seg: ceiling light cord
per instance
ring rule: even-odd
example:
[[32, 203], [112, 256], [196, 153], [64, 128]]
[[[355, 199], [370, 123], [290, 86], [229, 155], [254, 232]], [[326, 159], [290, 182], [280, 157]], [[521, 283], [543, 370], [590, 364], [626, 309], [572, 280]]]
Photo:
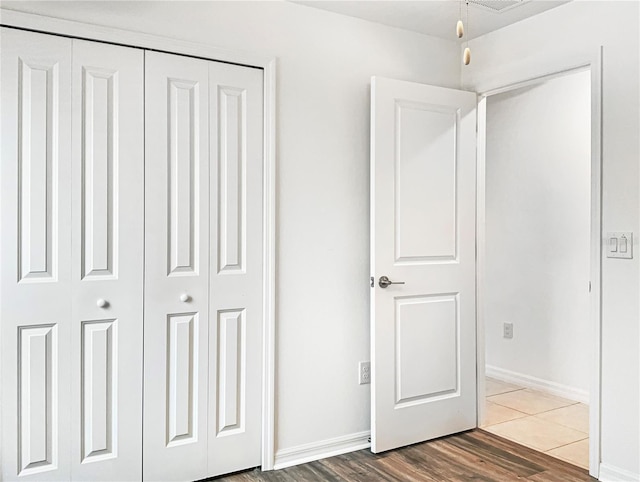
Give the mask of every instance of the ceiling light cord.
[[[468, 34], [465, 40], [465, 47], [463, 55], [463, 63], [465, 66], [470, 64], [471, 58], [471, 54], [470, 49], [468, 45]], [[467, 31], [469, 31], [469, 0], [466, 0], [466, 17], [465, 22], [467, 27]]]

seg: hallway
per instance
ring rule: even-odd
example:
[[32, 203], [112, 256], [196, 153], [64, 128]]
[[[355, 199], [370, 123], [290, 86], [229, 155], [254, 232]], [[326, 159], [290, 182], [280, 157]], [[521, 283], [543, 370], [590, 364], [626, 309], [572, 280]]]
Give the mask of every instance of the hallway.
[[589, 409], [588, 405], [489, 378], [487, 378], [486, 387], [487, 402], [486, 411], [486, 420], [483, 429], [502, 437], [550, 455], [588, 470], [589, 442]]

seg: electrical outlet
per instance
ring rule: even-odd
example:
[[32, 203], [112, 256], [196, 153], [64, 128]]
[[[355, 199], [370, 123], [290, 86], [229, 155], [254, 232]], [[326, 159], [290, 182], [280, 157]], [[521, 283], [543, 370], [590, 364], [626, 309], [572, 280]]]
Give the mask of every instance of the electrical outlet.
[[503, 337], [507, 339], [512, 339], [513, 337], [513, 323], [505, 322], [503, 325]]
[[371, 374], [370, 361], [364, 362], [359, 362], [359, 384], [361, 385], [366, 384], [370, 384], [371, 380]]

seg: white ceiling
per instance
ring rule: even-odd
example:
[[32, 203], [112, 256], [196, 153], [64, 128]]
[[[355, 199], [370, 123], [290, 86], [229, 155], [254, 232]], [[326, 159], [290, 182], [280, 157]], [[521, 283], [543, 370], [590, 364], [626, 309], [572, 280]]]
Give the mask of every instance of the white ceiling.
[[[459, 0], [424, 0], [420, 1], [404, 0], [293, 0], [298, 4], [359, 18], [386, 25], [413, 31], [450, 40], [457, 40], [455, 26], [459, 17], [460, 4]], [[465, 23], [466, 40], [474, 38], [533, 16], [568, 2], [568, 0], [471, 0], [469, 7], [469, 19]], [[462, 21], [466, 20], [466, 7], [463, 0], [462, 11]]]

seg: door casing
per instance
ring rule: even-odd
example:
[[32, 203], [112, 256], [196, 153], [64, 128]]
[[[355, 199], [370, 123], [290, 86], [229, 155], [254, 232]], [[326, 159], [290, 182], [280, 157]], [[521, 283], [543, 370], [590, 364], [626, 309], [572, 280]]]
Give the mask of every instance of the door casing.
[[260, 68], [264, 70], [263, 197], [263, 211], [262, 215], [263, 231], [263, 333], [262, 394], [262, 470], [273, 470], [275, 451], [275, 268], [276, 255], [275, 250], [276, 206], [276, 120], [275, 116], [276, 90], [276, 58], [212, 47], [206, 45], [120, 29], [93, 25], [85, 23], [14, 11], [2, 8], [0, 22], [1, 26], [21, 29], [94, 41], [159, 51]]
[[589, 474], [597, 479], [600, 471], [600, 439], [601, 371], [602, 358], [601, 349], [601, 331], [602, 317], [601, 313], [602, 229], [602, 46], [597, 51], [580, 56], [564, 54], [558, 59], [550, 60], [551, 66], [548, 71], [541, 74], [535, 71], [527, 72], [518, 77], [505, 80], [498, 79], [495, 85], [484, 86], [482, 91], [478, 96], [478, 110], [477, 156], [476, 247], [477, 251], [476, 272], [477, 377], [478, 427], [483, 422], [485, 414], [485, 329], [484, 308], [486, 260], [485, 242], [486, 238], [485, 223], [486, 127], [486, 105], [487, 97], [535, 84], [580, 71], [591, 71], [591, 165], [590, 234], [590, 296], [591, 362], [590, 366], [591, 376], [589, 395]]

